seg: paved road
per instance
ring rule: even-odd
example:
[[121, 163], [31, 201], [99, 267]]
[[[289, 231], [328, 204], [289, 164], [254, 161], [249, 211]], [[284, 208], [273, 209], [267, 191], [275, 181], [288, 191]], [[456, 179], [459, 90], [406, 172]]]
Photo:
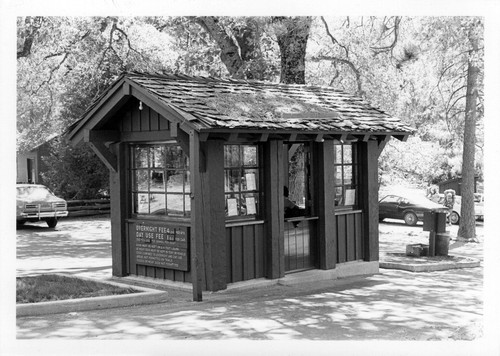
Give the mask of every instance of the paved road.
[[111, 278], [111, 242], [109, 217], [93, 217], [60, 219], [55, 229], [48, 228], [45, 222], [28, 223], [17, 230], [17, 250], [16, 271], [18, 276], [48, 273], [65, 273], [96, 278]]
[[[428, 273], [420, 273], [383, 269], [375, 276], [294, 286], [275, 286], [242, 292], [205, 293], [203, 303], [191, 303], [191, 293], [173, 292], [169, 301], [160, 304], [36, 317], [17, 318], [17, 339], [62, 339], [193, 340], [405, 340], [474, 340], [482, 335], [483, 297], [483, 267], [472, 268]], [[62, 220], [54, 231], [41, 225], [18, 230], [17, 275], [58, 271], [109, 279], [111, 272], [109, 222], [106, 218], [93, 219]], [[380, 237], [381, 251], [403, 251], [407, 243], [426, 242], [428, 236], [419, 225], [413, 228], [394, 222], [380, 224]], [[451, 253], [483, 259], [482, 226], [478, 230], [479, 243], [457, 244]]]

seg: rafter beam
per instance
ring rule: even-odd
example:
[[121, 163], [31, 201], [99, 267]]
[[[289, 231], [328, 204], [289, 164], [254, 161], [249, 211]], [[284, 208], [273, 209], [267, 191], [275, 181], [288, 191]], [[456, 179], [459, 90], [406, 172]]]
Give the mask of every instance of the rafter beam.
[[120, 136], [120, 132], [116, 130], [94, 130], [84, 129], [84, 142], [118, 142], [121, 140]]

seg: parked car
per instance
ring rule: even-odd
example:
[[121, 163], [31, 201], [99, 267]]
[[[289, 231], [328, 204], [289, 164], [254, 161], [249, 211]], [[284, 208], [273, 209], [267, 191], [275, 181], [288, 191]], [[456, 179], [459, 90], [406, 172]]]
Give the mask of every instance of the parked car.
[[48, 226], [52, 228], [57, 225], [58, 218], [68, 216], [67, 203], [65, 200], [55, 196], [47, 187], [37, 184], [17, 184], [16, 211], [16, 219], [18, 227], [28, 221], [32, 222], [42, 220], [46, 222]]
[[[456, 195], [454, 205], [449, 217], [451, 224], [459, 224], [460, 220], [461, 208], [461, 196]], [[475, 210], [475, 219], [483, 221], [484, 220], [483, 201], [483, 196], [481, 195], [475, 194], [474, 201], [475, 207], [474, 212]], [[440, 198], [438, 203], [442, 203], [444, 200], [444, 194], [439, 194]]]
[[382, 221], [387, 218], [398, 219], [402, 219], [408, 225], [413, 226], [419, 221], [423, 221], [424, 212], [441, 212], [446, 213], [448, 212], [447, 208], [428, 199], [422, 196], [407, 196], [390, 194], [384, 196], [379, 202], [379, 221]]

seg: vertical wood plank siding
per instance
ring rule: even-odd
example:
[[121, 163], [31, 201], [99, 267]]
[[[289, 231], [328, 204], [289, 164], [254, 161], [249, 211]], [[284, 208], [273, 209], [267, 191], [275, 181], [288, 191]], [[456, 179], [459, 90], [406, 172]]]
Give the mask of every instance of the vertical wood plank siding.
[[360, 212], [353, 212], [351, 213], [344, 213], [336, 215], [337, 235], [337, 262], [340, 263], [364, 259], [362, 235], [363, 232], [362, 227], [362, 218], [363, 214]]
[[123, 112], [122, 118], [120, 121], [120, 130], [123, 132], [148, 132], [164, 130], [168, 130], [170, 129], [168, 120], [164, 118], [158, 113], [146, 105], [142, 104], [142, 110], [139, 110], [139, 101], [131, 101], [125, 108]]
[[227, 283], [231, 283], [265, 277], [264, 242], [264, 224], [253, 224], [249, 225], [232, 226], [226, 227], [226, 251], [228, 252], [226, 256], [226, 273]]

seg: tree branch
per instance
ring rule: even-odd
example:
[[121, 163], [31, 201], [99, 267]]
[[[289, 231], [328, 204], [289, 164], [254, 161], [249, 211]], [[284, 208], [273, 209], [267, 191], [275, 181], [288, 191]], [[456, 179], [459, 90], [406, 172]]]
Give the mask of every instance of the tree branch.
[[[376, 55], [385, 52], [389, 51], [392, 53], [393, 50], [397, 43], [398, 38], [399, 26], [401, 21], [401, 17], [396, 16], [394, 19], [394, 25], [391, 31], [384, 37], [388, 37], [390, 34], [394, 34], [394, 36], [393, 40], [391, 44], [387, 46], [376, 47], [374, 46], [370, 46], [370, 48], [375, 54]], [[384, 22], [384, 27], [385, 29], [381, 34], [378, 41], [382, 40], [382, 38], [384, 34], [388, 28], [386, 27]]]
[[23, 43], [22, 49], [17, 51], [17, 59], [29, 56], [31, 53], [32, 46], [37, 35], [44, 22], [44, 18], [39, 16], [35, 17], [29, 17], [29, 16], [25, 18], [25, 37]]
[[[329, 60], [347, 65], [354, 73], [356, 78], [357, 88], [357, 94], [361, 94], [362, 92], [361, 76], [359, 71], [354, 64], [350, 60], [346, 59], [339, 58], [334, 56], [318, 56], [312, 59], [323, 60]], [[346, 57], [349, 57], [349, 51], [347, 47], [340, 44], [337, 40], [331, 33], [328, 25], [326, 21], [322, 15], [321, 19], [325, 27], [326, 32], [331, 41], [334, 46], [335, 44], [344, 49]], [[339, 76], [339, 72], [337, 70], [336, 74], [330, 83], [332, 84], [335, 79]]]

